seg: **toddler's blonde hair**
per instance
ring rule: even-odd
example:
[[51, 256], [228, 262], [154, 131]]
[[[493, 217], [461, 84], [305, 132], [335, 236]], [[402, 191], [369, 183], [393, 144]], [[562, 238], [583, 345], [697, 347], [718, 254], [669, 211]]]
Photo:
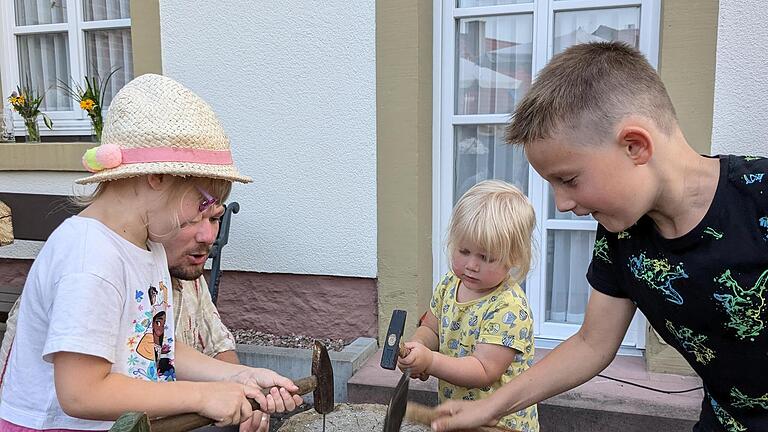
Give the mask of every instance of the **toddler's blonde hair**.
[[535, 224], [535, 215], [533, 207], [527, 197], [515, 186], [500, 180], [485, 180], [473, 186], [460, 198], [453, 210], [448, 230], [447, 249], [450, 257], [456, 250], [462, 241], [468, 241], [483, 249], [489, 255], [510, 270], [510, 274], [517, 283], [523, 280], [530, 269], [532, 256], [532, 235]]

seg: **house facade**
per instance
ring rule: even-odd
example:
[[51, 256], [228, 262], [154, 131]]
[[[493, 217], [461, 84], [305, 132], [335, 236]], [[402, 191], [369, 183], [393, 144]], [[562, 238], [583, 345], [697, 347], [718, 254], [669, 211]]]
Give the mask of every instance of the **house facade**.
[[[77, 72], [88, 71], [88, 32], [130, 28], [131, 74], [163, 73], [185, 84], [213, 105], [231, 139], [236, 163], [255, 183], [235, 186], [231, 199], [240, 203], [243, 210], [233, 218], [230, 242], [224, 252], [219, 304], [224, 320], [233, 327], [331, 337], [383, 336], [393, 308], [408, 311], [407, 333], [414, 331], [419, 315], [426, 310], [434, 283], [447, 268], [443, 238], [453, 202], [472, 184], [486, 178], [502, 178], [524, 189], [538, 210], [536, 263], [525, 285], [536, 319], [536, 336], [540, 346], [551, 347], [574, 333], [582, 321], [589, 290], [584, 276], [594, 240], [595, 221], [556, 212], [548, 186], [528, 166], [523, 153], [504, 144], [502, 130], [510, 111], [551, 56], [573, 43], [595, 40], [621, 40], [639, 47], [659, 71], [669, 91], [687, 139], [700, 153], [766, 153], [764, 146], [734, 143], [756, 142], [767, 126], [757, 103], [766, 91], [756, 54], [748, 49], [768, 41], [760, 22], [765, 16], [758, 1], [614, 0], [521, 1], [487, 0], [428, 1], [396, 0], [355, 2], [333, 1], [314, 6], [298, 0], [273, 3], [224, 1], [190, 5], [183, 0], [130, 0], [130, 17], [88, 21], [85, 7], [71, 1], [69, 14], [80, 24], [65, 28], [19, 26], [11, 2], [3, 7], [2, 89], [5, 96], [21, 74], [19, 42], [27, 37], [26, 48], [45, 30], [69, 31], [70, 53], [84, 55]], [[0, 189], [4, 192], [72, 195], [72, 180], [80, 176], [77, 157], [88, 144], [55, 141], [89, 134], [74, 110], [59, 116], [71, 131], [49, 134], [44, 147], [15, 144], [14, 158], [0, 157]], [[689, 368], [637, 315], [621, 349], [628, 355], [644, 355], [651, 370], [688, 373]], [[0, 276], [21, 271], [40, 247], [38, 243], [21, 242], [1, 250]], [[745, 110], [753, 116], [749, 131], [741, 131]], [[40, 4], [42, 0], [16, 0], [20, 3]], [[118, 6], [128, 0], [109, 0]], [[87, 34], [81, 40], [70, 33]]]

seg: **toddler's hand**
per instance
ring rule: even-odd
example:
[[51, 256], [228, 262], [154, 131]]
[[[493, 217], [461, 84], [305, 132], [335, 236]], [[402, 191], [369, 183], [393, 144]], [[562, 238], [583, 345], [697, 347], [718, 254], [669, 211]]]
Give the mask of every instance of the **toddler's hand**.
[[268, 369], [244, 367], [242, 371], [233, 376], [230, 380], [236, 382], [260, 389], [271, 389], [265, 397], [260, 390], [255, 394], [247, 393], [247, 396], [256, 400], [264, 413], [291, 411], [295, 410], [297, 406], [301, 405], [303, 401], [300, 395], [293, 395], [292, 392], [298, 391], [298, 387], [290, 380]]
[[200, 415], [207, 417], [214, 420], [216, 426], [220, 427], [229, 425], [238, 424], [250, 418], [252, 413], [252, 407], [246, 397], [249, 393], [257, 393], [261, 395], [261, 399], [265, 399], [259, 388], [254, 386], [245, 384], [225, 381], [226, 382], [210, 382], [200, 383], [199, 390], [199, 394], [200, 405], [197, 411]]
[[398, 360], [398, 366], [401, 370], [410, 369], [411, 377], [419, 376], [423, 374], [428, 375], [433, 359], [433, 352], [424, 345], [418, 342], [406, 342], [405, 345], [410, 351], [408, 355]]

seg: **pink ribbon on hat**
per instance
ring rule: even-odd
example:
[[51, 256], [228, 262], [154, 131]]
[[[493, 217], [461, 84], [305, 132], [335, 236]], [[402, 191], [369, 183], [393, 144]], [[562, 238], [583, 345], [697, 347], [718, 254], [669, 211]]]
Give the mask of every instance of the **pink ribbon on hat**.
[[154, 147], [152, 148], [125, 148], [121, 149], [123, 164], [162, 162], [178, 162], [201, 163], [217, 165], [222, 165], [233, 164], [230, 150], [206, 150], [186, 148], [164, 147]]
[[96, 172], [106, 169], [114, 168], [123, 164], [151, 163], [162, 162], [179, 162], [198, 163], [214, 165], [227, 165], [232, 164], [231, 152], [227, 150], [207, 150], [169, 147], [135, 148], [122, 149], [118, 146], [113, 144], [106, 144], [89, 149], [83, 157], [83, 165], [89, 172]]

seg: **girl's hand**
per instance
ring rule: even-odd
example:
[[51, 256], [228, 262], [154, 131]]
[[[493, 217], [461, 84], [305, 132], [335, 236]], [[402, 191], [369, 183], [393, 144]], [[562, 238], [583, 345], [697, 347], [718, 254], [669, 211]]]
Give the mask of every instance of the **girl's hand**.
[[437, 417], [431, 424], [432, 429], [439, 432], [446, 431], [472, 429], [482, 426], [493, 426], [498, 423], [498, 419], [492, 417], [492, 410], [488, 405], [487, 399], [483, 400], [471, 401], [450, 400], [438, 405], [435, 409], [435, 413]]
[[199, 392], [200, 408], [197, 410], [198, 414], [209, 418], [215, 420], [215, 425], [219, 427], [241, 423], [251, 417], [253, 411], [250, 403], [245, 397], [250, 394], [257, 393], [266, 401], [259, 388], [255, 386], [232, 382], [206, 382], [200, 383]]
[[298, 406], [302, 404], [303, 400], [300, 395], [293, 395], [290, 393], [298, 391], [298, 387], [290, 380], [268, 369], [258, 368], [244, 367], [241, 371], [230, 378], [230, 381], [238, 382], [250, 386], [261, 389], [271, 389], [265, 397], [259, 389], [258, 395], [248, 393], [247, 396], [257, 400], [262, 410], [266, 413], [293, 411]]
[[418, 342], [406, 342], [405, 345], [410, 351], [408, 355], [398, 360], [398, 365], [401, 370], [410, 369], [411, 377], [419, 377], [423, 374], [428, 375], [433, 359], [433, 352], [424, 345]]

